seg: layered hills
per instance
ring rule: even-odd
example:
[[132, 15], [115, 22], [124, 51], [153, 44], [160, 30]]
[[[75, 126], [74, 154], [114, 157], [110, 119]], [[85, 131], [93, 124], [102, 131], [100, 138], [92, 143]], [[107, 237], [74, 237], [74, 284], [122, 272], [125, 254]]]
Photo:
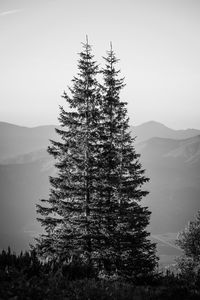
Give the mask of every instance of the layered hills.
[[[148, 189], [150, 193], [143, 201], [143, 204], [148, 206], [152, 212], [151, 221], [149, 229], [155, 238], [162, 240], [162, 235], [166, 234], [170, 232], [174, 234], [183, 229], [189, 220], [191, 220], [196, 212], [200, 207], [199, 201], [200, 189], [200, 131], [195, 129], [181, 130], [172, 130], [161, 124], [156, 122], [149, 122], [139, 126], [131, 127], [131, 133], [133, 137], [137, 136], [135, 143], [136, 151], [141, 154], [140, 160], [143, 166], [146, 170], [146, 175], [150, 177], [150, 181], [144, 188]], [[36, 219], [35, 204], [42, 198], [48, 197], [49, 189], [49, 176], [55, 173], [54, 162], [51, 156], [50, 157], [46, 151], [50, 139], [58, 139], [53, 126], [43, 126], [32, 128], [22, 127], [6, 123], [0, 123], [0, 248], [6, 248], [9, 244], [15, 250], [26, 248], [41, 229]]]

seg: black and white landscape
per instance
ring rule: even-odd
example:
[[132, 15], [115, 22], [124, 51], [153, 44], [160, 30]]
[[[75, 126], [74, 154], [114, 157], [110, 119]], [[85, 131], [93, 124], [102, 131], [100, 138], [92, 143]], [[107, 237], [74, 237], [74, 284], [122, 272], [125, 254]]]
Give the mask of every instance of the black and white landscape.
[[99, 300], [166, 299], [187, 300], [200, 298], [200, 98], [200, 1], [195, 0], [37, 0], [1, 0], [0, 5], [0, 232], [0, 300], [42, 299]]

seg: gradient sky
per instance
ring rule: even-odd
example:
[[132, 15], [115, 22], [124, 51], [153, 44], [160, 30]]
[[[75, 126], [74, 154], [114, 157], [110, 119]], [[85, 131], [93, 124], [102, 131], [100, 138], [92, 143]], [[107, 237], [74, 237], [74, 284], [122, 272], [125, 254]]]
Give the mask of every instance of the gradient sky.
[[35, 126], [45, 124], [55, 124], [59, 113], [58, 104], [64, 105], [64, 101], [61, 97], [62, 93], [71, 83], [71, 79], [77, 72], [77, 64], [78, 54], [82, 50], [81, 42], [85, 41], [86, 33], [89, 37], [89, 41], [93, 46], [93, 52], [97, 61], [103, 63], [102, 57], [109, 48], [110, 41], [112, 41], [115, 52], [120, 61], [119, 67], [126, 79], [126, 86], [122, 94], [123, 99], [128, 101], [128, 108], [131, 124], [136, 125], [151, 120], [155, 120], [175, 129], [186, 128], [200, 128], [200, 0], [73, 0], [0, 0], [0, 76], [1, 80], [0, 89], [0, 120], [26, 126]]

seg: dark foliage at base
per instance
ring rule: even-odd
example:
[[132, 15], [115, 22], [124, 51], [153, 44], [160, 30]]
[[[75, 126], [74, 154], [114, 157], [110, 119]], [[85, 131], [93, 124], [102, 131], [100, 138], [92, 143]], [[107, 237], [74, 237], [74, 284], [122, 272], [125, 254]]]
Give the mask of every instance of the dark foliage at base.
[[40, 262], [37, 258], [34, 251], [22, 253], [20, 255], [12, 254], [9, 248], [8, 251], [3, 251], [0, 255], [0, 299], [20, 300], [35, 299], [39, 300], [44, 298], [45, 300], [52, 299], [93, 300], [119, 299], [134, 300], [142, 300], [175, 299], [177, 300], [200, 299], [200, 279], [195, 286], [180, 276], [176, 276], [172, 273], [168, 273], [164, 275], [158, 273], [151, 277], [145, 278], [139, 278], [133, 282], [124, 282], [113, 278], [112, 280], [95, 278], [95, 274], [85, 266], [76, 265], [66, 266], [62, 266], [55, 263], [48, 263]]

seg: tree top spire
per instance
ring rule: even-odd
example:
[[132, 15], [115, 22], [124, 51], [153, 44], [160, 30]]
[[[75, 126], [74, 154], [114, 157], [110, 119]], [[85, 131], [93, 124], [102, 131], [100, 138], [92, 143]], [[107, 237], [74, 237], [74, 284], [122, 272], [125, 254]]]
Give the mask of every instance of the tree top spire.
[[111, 53], [113, 51], [112, 46], [112, 41], [110, 41], [110, 47]]

